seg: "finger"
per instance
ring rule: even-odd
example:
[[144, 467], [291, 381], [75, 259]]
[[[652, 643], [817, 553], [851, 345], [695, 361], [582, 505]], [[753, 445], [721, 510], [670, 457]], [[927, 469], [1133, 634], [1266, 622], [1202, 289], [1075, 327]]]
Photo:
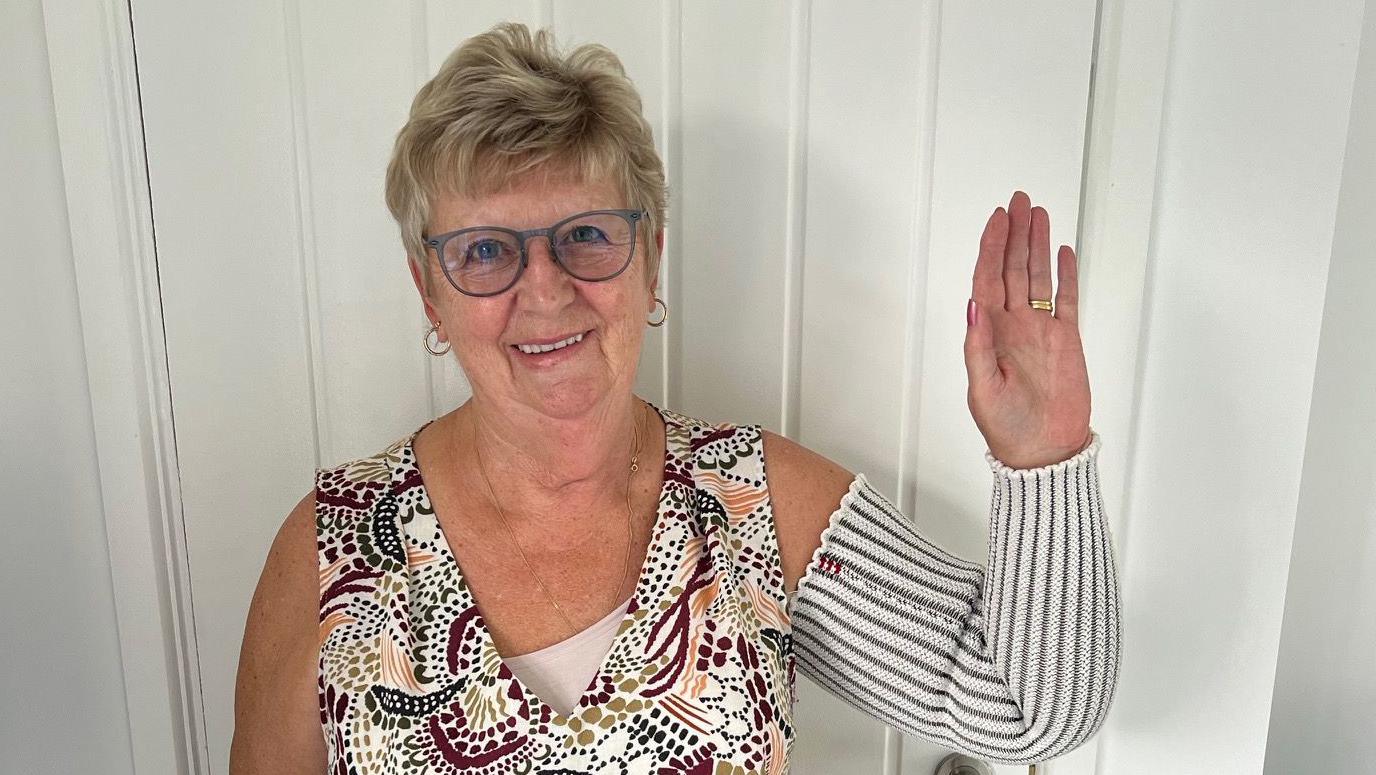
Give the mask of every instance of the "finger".
[[1015, 191], [1010, 201], [1009, 208], [1010, 225], [1003, 269], [1003, 278], [1005, 286], [1005, 310], [1014, 311], [1027, 309], [1028, 289], [1028, 249], [1030, 226], [1030, 199], [1027, 194], [1021, 191]]
[[1078, 328], [1078, 259], [1071, 246], [1061, 245], [1058, 254], [1058, 285], [1055, 304], [1055, 317]]
[[973, 278], [972, 297], [978, 302], [982, 312], [990, 310], [1002, 309], [1004, 302], [1004, 285], [1002, 274], [1008, 227], [1007, 213], [999, 206], [987, 221], [980, 239], [980, 245]]
[[1029, 299], [1040, 299], [1051, 300], [1053, 292], [1049, 241], [1049, 215], [1045, 209], [1039, 206], [1031, 208], [1031, 228], [1028, 265]]
[[993, 324], [988, 313], [988, 308], [976, 298], [978, 307], [975, 325], [967, 325], [964, 347], [964, 357], [970, 389], [973, 393], [981, 393], [996, 385], [993, 381], [1000, 375], [994, 345]]

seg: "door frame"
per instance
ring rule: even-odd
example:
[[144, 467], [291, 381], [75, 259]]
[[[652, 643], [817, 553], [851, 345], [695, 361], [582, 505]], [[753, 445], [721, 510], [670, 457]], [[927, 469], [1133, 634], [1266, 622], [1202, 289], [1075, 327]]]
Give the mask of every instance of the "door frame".
[[99, 473], [134, 771], [141, 772], [206, 773], [208, 761], [171, 402], [131, 14], [127, 0], [43, 0], [44, 23], [75, 273]]

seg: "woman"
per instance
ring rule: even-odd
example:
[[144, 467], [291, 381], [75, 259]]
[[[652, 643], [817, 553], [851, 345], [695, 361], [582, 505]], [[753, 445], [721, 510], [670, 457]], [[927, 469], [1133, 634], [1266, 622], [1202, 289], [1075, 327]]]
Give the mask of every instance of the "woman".
[[631, 392], [645, 329], [669, 314], [656, 292], [665, 210], [664, 174], [636, 93], [613, 53], [592, 45], [561, 56], [545, 34], [505, 24], [465, 42], [419, 92], [394, 148], [386, 189], [430, 328], [424, 346], [438, 356], [453, 350], [472, 386], [472, 399], [371, 456], [316, 471], [316, 486], [287, 517], [274, 543], [251, 607], [241, 655], [231, 769], [235, 772], [785, 772], [792, 740], [795, 664], [840, 698], [902, 730], [997, 761], [1031, 763], [1064, 753], [1096, 731], [1112, 698], [1118, 655], [1118, 599], [1111, 546], [1098, 495], [1087, 375], [1077, 329], [1075, 256], [1062, 247], [1054, 313], [1046, 213], [1020, 192], [988, 219], [976, 263], [965, 347], [970, 409], [987, 442], [995, 483], [988, 568], [949, 555], [927, 541], [864, 477], [757, 425], [713, 423], [655, 406]]

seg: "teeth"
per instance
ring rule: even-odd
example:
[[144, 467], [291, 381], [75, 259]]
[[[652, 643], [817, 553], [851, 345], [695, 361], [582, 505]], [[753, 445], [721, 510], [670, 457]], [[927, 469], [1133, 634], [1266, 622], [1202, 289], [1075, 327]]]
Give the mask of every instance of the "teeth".
[[557, 349], [579, 342], [583, 338], [583, 334], [580, 333], [560, 342], [544, 345], [522, 344], [515, 345], [524, 353], [531, 354], [546, 352]]

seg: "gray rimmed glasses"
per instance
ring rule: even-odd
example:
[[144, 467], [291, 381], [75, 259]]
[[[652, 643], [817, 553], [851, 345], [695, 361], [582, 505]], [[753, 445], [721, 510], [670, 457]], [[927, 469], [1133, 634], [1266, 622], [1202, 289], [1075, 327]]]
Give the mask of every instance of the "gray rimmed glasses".
[[607, 209], [574, 214], [549, 227], [520, 231], [494, 226], [470, 227], [425, 238], [424, 243], [435, 251], [446, 278], [459, 292], [472, 296], [490, 296], [502, 293], [516, 283], [528, 263], [527, 240], [534, 236], [545, 237], [549, 242], [554, 259], [561, 268], [576, 279], [591, 282], [608, 280], [622, 273], [630, 264], [634, 254], [637, 226], [649, 213], [643, 210]]

